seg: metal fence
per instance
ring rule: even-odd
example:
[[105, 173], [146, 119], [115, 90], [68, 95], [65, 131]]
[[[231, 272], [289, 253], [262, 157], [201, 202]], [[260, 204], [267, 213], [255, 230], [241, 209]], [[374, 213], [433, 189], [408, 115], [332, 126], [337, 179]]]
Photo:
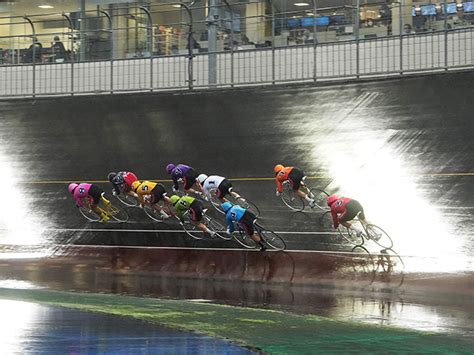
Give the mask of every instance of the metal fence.
[[[274, 84], [292, 82], [339, 80], [468, 68], [474, 68], [474, 28], [464, 15], [463, 21], [450, 17], [446, 1], [436, 8], [424, 9], [423, 5], [405, 7], [400, 3], [346, 6], [318, 8], [313, 0], [308, 11], [292, 11], [282, 8], [284, 0], [229, 3], [229, 1], [208, 0], [209, 6], [200, 6], [196, 3], [172, 3], [148, 5], [111, 6], [75, 14], [49, 14], [0, 18], [0, 50], [3, 60], [0, 64], [0, 97], [23, 97], [144, 91], [182, 90]], [[38, 45], [42, 39], [58, 37], [48, 50]], [[63, 42], [64, 51], [60, 53], [54, 50], [55, 42]], [[2, 26], [10, 28], [10, 33], [2, 35]], [[451, 12], [462, 8], [457, 5]]]

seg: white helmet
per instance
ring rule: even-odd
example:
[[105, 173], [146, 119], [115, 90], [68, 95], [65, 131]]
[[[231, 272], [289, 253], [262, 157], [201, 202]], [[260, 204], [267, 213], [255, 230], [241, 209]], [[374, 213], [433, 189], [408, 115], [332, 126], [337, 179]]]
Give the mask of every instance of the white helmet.
[[209, 177], [205, 174], [201, 174], [197, 177], [197, 181], [201, 184], [205, 183], [203, 182]]

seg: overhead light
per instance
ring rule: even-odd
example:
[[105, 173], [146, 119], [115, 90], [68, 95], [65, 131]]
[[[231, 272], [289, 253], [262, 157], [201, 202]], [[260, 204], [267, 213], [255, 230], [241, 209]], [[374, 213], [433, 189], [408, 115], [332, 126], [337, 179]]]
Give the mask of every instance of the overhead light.
[[175, 4], [173, 5], [172, 6], [172, 7], [179, 8], [182, 6], [179, 4]]
[[309, 6], [309, 3], [306, 3], [301, 2], [297, 3], [294, 3], [295, 6]]
[[307, 12], [306, 15], [309, 16], [314, 16], [314, 13], [310, 12]]
[[50, 9], [55, 7], [51, 5], [50, 5], [38, 5], [39, 8], [44, 9]]

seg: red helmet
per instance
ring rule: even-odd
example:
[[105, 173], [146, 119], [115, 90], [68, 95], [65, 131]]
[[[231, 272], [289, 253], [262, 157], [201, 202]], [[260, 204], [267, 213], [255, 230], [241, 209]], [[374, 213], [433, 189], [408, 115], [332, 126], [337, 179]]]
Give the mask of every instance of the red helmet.
[[274, 171], [276, 175], [277, 174], [282, 170], [284, 169], [284, 166], [280, 164], [278, 164], [274, 167]]
[[76, 183], [71, 183], [70, 185], [69, 183], [68, 190], [71, 194], [73, 194], [75, 189], [77, 188], [78, 184]]
[[330, 206], [336, 201], [338, 200], [338, 196], [334, 194], [332, 195], [330, 195], [327, 200], [327, 205]]

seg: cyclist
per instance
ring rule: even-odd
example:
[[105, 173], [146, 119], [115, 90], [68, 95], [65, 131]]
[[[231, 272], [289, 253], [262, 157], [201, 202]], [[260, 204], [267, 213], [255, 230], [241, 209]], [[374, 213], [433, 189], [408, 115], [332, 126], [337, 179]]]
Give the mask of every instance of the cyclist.
[[113, 187], [112, 193], [115, 196], [121, 193], [121, 192], [125, 194], [129, 194], [132, 188], [132, 183], [138, 180], [137, 176], [134, 173], [126, 171], [120, 171], [116, 173], [111, 171], [108, 175], [108, 179], [111, 183]]
[[267, 249], [264, 244], [263, 244], [259, 235], [255, 230], [254, 223], [257, 218], [253, 213], [237, 205], [233, 205], [232, 203], [227, 201], [222, 204], [221, 207], [226, 215], [226, 221], [228, 226], [227, 231], [230, 235], [235, 231], [235, 227], [234, 223], [237, 223], [244, 232], [256, 242], [260, 247], [261, 252]]
[[107, 222], [110, 218], [104, 210], [98, 206], [99, 202], [102, 201], [107, 206], [111, 202], [104, 197], [105, 192], [101, 188], [94, 184], [84, 183], [76, 184], [78, 183], [72, 183], [68, 185], [68, 190], [73, 196], [76, 201], [76, 207], [84, 207], [83, 199], [88, 198], [90, 201], [90, 206], [93, 211], [100, 217], [101, 217], [102, 221]]
[[137, 180], [132, 183], [131, 188], [131, 192], [135, 193], [138, 197], [139, 203], [142, 208], [145, 203], [150, 204], [153, 208], [157, 209], [161, 213], [164, 218], [168, 218], [169, 216], [158, 203], [159, 201], [163, 201], [166, 205], [171, 206], [171, 199], [165, 195], [167, 195], [166, 190], [163, 184], [146, 181], [141, 182]]
[[343, 197], [339, 197], [334, 194], [329, 196], [327, 200], [327, 205], [331, 208], [331, 212], [333, 221], [333, 225], [336, 230], [340, 224], [341, 224], [348, 228], [352, 228], [354, 230], [358, 233], [362, 233], [363, 232], [353, 227], [349, 221], [353, 220], [357, 215], [362, 224], [367, 224], [363, 207], [358, 201], [350, 198]]
[[216, 232], [212, 231], [202, 222], [203, 210], [203, 206], [202, 202], [193, 197], [186, 195], [181, 197], [177, 195], [172, 195], [170, 198], [172, 205], [175, 207], [176, 215], [179, 219], [181, 223], [184, 223], [184, 214], [187, 210], [191, 214], [191, 219], [198, 229], [209, 234], [213, 237], [215, 236]]
[[303, 188], [309, 192], [307, 188], [304, 183], [306, 177], [303, 171], [295, 167], [285, 167], [281, 164], [277, 164], [274, 168], [274, 172], [276, 177], [276, 181], [277, 187], [276, 195], [280, 196], [283, 191], [283, 187], [282, 184], [287, 181], [291, 184], [292, 189], [294, 190], [296, 194], [308, 202], [309, 206], [313, 209], [316, 205], [314, 199], [310, 198], [307, 193], [303, 192]]
[[197, 177], [198, 187], [205, 197], [209, 200], [211, 199], [211, 194], [214, 190], [217, 197], [223, 202], [228, 201], [224, 198], [228, 194], [232, 195], [236, 199], [241, 197], [237, 193], [233, 191], [233, 187], [230, 181], [222, 176], [214, 175], [208, 176], [205, 174], [201, 174]]
[[171, 177], [173, 181], [173, 191], [176, 192], [179, 190], [178, 182], [182, 181], [184, 191], [187, 193], [200, 193], [192, 188], [195, 186], [198, 175], [197, 171], [191, 167], [183, 164], [175, 165], [171, 163], [166, 166], [167, 173], [172, 176]]

